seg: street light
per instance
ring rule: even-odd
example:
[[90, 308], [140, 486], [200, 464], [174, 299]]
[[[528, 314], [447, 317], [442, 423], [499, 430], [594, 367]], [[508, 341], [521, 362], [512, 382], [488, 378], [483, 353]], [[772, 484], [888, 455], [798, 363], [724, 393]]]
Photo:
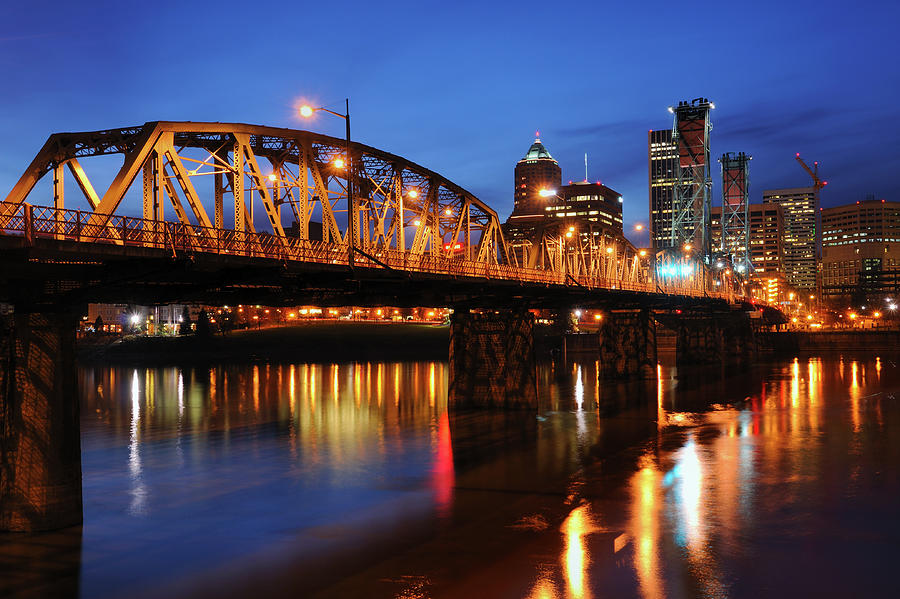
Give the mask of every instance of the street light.
[[[356, 248], [356, 224], [357, 216], [356, 203], [353, 191], [353, 182], [350, 125], [349, 97], [345, 101], [346, 114], [341, 114], [324, 107], [314, 108], [308, 105], [301, 106], [299, 112], [302, 117], [309, 118], [317, 111], [323, 111], [344, 119], [346, 127], [346, 152], [348, 208], [349, 212], [348, 225], [349, 244], [350, 248], [348, 260], [349, 265], [352, 269], [354, 262], [354, 255]], [[343, 168], [345, 162], [339, 158], [334, 161], [336, 168]]]

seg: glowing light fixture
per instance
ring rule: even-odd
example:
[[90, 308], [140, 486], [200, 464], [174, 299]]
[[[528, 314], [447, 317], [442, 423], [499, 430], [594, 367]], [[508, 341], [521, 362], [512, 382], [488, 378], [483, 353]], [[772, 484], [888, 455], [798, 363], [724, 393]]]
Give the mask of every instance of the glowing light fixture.
[[304, 105], [300, 107], [299, 112], [302, 117], [307, 118], [311, 117], [314, 113], [314, 109], [308, 105]]

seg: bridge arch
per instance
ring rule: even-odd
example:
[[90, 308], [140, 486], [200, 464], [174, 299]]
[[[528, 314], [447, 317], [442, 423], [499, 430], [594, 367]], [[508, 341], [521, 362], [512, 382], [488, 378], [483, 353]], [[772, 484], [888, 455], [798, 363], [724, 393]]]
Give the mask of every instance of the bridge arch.
[[[66, 207], [64, 180], [68, 171], [90, 207], [89, 225], [98, 229], [122, 214], [122, 203], [131, 188], [140, 187], [144, 221], [164, 221], [167, 209], [201, 241], [210, 231], [231, 227], [235, 232], [266, 232], [281, 240], [287, 237], [349, 247], [349, 217], [357, 220], [355, 247], [367, 252], [392, 248], [417, 255], [453, 257], [490, 264], [510, 262], [496, 212], [465, 189], [442, 176], [407, 159], [364, 144], [351, 143], [356, 214], [350, 215], [347, 199], [347, 169], [343, 167], [346, 141], [307, 131], [234, 123], [184, 122], [157, 121], [140, 126], [81, 133], [52, 134], [0, 206], [0, 227], [13, 215], [43, 176], [53, 172], [53, 205], [58, 211]], [[80, 162], [85, 158], [122, 153], [124, 160], [110, 185], [99, 194]], [[294, 224], [289, 230], [285, 225], [284, 211], [289, 210]], [[261, 204], [262, 215], [253, 209]]]

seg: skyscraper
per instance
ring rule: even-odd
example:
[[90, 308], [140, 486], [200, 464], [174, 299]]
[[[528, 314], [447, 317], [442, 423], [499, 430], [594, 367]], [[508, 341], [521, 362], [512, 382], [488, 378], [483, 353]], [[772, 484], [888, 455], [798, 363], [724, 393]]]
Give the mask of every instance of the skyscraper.
[[783, 257], [785, 275], [790, 285], [803, 290], [815, 290], [817, 286], [817, 261], [820, 233], [817, 223], [818, 208], [816, 195], [814, 187], [767, 190], [763, 192], [763, 203], [773, 203], [782, 206], [784, 224]]
[[514, 192], [514, 209], [511, 216], [518, 216], [543, 215], [546, 198], [540, 195], [541, 189], [555, 190], [561, 185], [561, 170], [556, 160], [551, 156], [538, 137], [533, 143], [524, 157], [517, 162], [514, 172], [515, 187]]
[[650, 237], [650, 246], [655, 249], [671, 247], [672, 215], [672, 207], [678, 154], [677, 145], [673, 142], [672, 129], [652, 130], [648, 132], [649, 193]]
[[[556, 160], [551, 156], [538, 137], [533, 143], [524, 157], [517, 162], [514, 171], [514, 209], [503, 226], [504, 234], [508, 242], [515, 244], [528, 241], [547, 216], [546, 209], [548, 205], [556, 204], [558, 200], [556, 196], [561, 183], [561, 170]], [[544, 190], [548, 195], [542, 196], [540, 190]]]

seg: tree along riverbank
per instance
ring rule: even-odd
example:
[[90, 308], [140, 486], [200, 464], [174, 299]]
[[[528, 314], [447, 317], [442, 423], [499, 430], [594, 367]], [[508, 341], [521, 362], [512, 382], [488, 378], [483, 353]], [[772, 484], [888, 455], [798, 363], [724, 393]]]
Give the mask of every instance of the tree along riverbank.
[[131, 336], [120, 338], [86, 336], [78, 340], [78, 361], [83, 364], [118, 364], [169, 365], [256, 361], [277, 362], [323, 362], [373, 360], [447, 360], [449, 348], [449, 326], [410, 323], [339, 322], [307, 322], [289, 326], [234, 331], [205, 337], [195, 335], [181, 336]]

